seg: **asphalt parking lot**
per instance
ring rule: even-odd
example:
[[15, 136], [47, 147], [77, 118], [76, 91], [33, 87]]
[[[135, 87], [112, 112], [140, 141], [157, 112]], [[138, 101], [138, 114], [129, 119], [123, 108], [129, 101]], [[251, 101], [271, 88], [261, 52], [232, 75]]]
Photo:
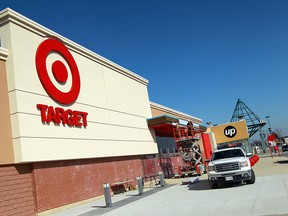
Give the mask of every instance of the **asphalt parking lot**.
[[279, 157], [276, 154], [272, 159], [269, 154], [262, 155], [258, 163], [253, 167], [256, 175], [256, 182], [252, 185], [243, 184], [239, 186], [224, 186], [213, 190], [208, 186], [207, 175], [205, 174], [199, 177], [199, 181], [193, 184], [183, 185], [181, 181], [189, 179], [170, 179], [166, 180], [167, 186], [161, 188], [149, 189], [145, 189], [144, 195], [139, 196], [137, 191], [132, 191], [112, 197], [112, 207], [106, 208], [104, 198], [83, 205], [53, 214], [55, 216], [74, 215], [89, 216], [96, 215], [115, 216], [123, 215], [127, 216], [152, 215], [163, 215], [167, 216], [182, 215], [230, 215], [261, 215], [265, 216], [272, 215], [288, 215], [288, 161], [287, 152]]

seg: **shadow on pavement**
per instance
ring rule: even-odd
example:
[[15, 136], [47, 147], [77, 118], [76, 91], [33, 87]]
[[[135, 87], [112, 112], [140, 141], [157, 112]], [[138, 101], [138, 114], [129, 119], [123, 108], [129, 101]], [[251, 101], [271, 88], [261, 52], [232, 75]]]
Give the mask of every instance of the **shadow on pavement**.
[[107, 207], [103, 205], [104, 206], [97, 206], [95, 205], [91, 207], [96, 208], [107, 208]]
[[188, 184], [187, 186], [189, 189], [190, 190], [210, 190], [210, 185], [209, 187], [208, 180], [206, 179], [202, 180], [200, 180], [197, 182], [192, 184]]
[[140, 194], [137, 194], [133, 195], [125, 195], [128, 197], [135, 197], [142, 196]]
[[101, 206], [97, 205], [91, 207], [95, 209], [84, 213], [77, 216], [91, 216], [102, 215], [107, 213], [115, 209], [131, 203], [143, 198], [147, 197], [161, 191], [171, 187], [175, 185], [173, 184], [170, 185], [167, 185], [164, 187], [155, 188], [144, 192], [142, 195], [125, 195], [128, 197], [124, 199], [116, 202], [112, 202], [112, 205], [109, 207], [104, 206], [106, 205]]
[[277, 161], [273, 163], [284, 164], [288, 164], [288, 160], [284, 160], [282, 161]]
[[247, 184], [241, 183], [240, 185], [238, 184], [233, 183], [219, 184], [217, 189], [211, 189], [210, 187], [207, 179], [204, 179], [192, 184], [188, 184], [187, 186], [189, 189], [187, 190], [213, 190], [226, 189], [236, 187], [241, 187], [245, 185]]

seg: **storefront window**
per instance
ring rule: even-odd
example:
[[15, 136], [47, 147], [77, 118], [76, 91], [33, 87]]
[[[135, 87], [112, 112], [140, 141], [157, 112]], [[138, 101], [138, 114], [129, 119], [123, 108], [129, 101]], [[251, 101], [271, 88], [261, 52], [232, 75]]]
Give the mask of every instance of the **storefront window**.
[[176, 151], [176, 146], [175, 139], [172, 137], [164, 137], [156, 136], [157, 144], [159, 153], [175, 153]]

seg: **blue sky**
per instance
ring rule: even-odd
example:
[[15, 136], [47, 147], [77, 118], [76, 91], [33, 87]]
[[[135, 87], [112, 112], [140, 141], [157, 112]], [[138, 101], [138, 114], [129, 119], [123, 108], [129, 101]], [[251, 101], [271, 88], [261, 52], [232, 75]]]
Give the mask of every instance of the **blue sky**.
[[287, 112], [288, 102], [287, 98], [288, 94], [288, 1], [282, 0], [203, 0], [199, 1], [189, 0], [91, 0], [72, 1], [0, 0], [0, 9], [10, 8], [75, 42], [132, 71], [149, 80], [148, 88], [150, 100], [163, 105], [197, 117], [203, 119], [203, 126], [208, 120], [217, 125], [230, 121], [238, 97], [262, 119], [269, 114], [272, 129], [281, 129], [284, 135], [288, 135], [288, 117]]

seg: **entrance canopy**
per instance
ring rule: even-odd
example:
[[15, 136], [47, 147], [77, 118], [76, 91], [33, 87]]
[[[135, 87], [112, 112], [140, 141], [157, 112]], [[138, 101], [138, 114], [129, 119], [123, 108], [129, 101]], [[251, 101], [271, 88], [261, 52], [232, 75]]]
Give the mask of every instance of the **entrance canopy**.
[[171, 116], [165, 115], [161, 115], [163, 116], [159, 116], [147, 119], [148, 127], [154, 129], [157, 134], [166, 134], [164, 135], [169, 136], [173, 137], [174, 136], [173, 131], [173, 127], [174, 127], [173, 123], [178, 122], [179, 122], [178, 118], [176, 118]]

